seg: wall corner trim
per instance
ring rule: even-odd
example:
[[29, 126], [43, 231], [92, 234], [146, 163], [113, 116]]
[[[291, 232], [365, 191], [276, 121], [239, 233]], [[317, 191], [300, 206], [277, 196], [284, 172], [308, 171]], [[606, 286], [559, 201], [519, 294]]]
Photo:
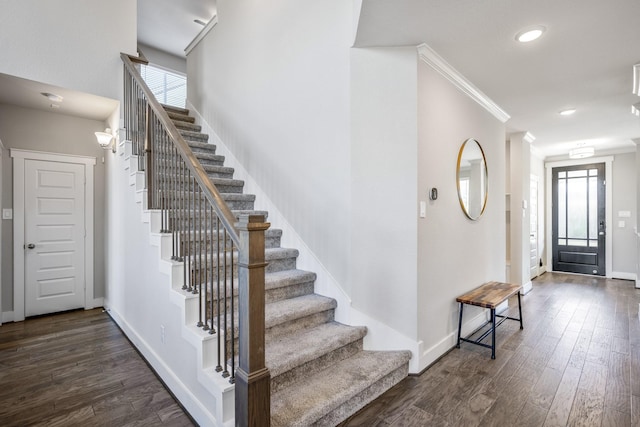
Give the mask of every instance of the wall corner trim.
[[417, 46], [418, 54], [420, 59], [439, 73], [446, 78], [464, 93], [483, 107], [495, 117], [503, 123], [509, 120], [510, 116], [499, 106], [455, 69], [439, 55], [427, 45], [423, 43]]

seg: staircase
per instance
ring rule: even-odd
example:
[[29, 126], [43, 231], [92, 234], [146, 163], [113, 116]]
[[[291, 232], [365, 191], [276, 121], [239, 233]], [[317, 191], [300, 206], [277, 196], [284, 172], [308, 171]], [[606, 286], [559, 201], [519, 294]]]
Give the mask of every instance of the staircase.
[[[343, 325], [333, 320], [337, 301], [314, 293], [315, 273], [296, 269], [297, 250], [280, 247], [282, 231], [270, 228], [265, 235], [265, 258], [268, 264], [265, 275], [265, 335], [266, 343], [265, 354], [266, 364], [271, 374], [271, 426], [330, 426], [337, 425], [405, 377], [408, 372], [408, 362], [411, 355], [409, 351], [381, 352], [363, 350], [363, 340], [367, 328]], [[267, 216], [267, 212], [254, 210], [255, 196], [243, 194], [243, 181], [233, 180], [233, 168], [224, 167], [224, 157], [216, 155], [216, 146], [207, 142], [208, 135], [201, 133], [201, 128], [189, 114], [188, 110], [164, 106], [167, 113], [236, 217], [241, 214], [254, 213]], [[207, 298], [216, 298], [212, 289]], [[237, 336], [233, 347], [237, 348]]]

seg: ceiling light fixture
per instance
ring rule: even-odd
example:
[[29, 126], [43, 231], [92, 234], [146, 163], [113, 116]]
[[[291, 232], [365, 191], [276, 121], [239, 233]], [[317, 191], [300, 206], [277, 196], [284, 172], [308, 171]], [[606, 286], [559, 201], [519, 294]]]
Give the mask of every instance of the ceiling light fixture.
[[569, 151], [569, 155], [570, 159], [581, 159], [590, 157], [594, 155], [595, 151], [593, 147], [579, 147]]
[[559, 114], [563, 116], [569, 116], [575, 113], [576, 111], [576, 109], [566, 109], [559, 112]]
[[518, 42], [525, 43], [533, 41], [541, 37], [545, 31], [545, 27], [541, 26], [536, 26], [532, 27], [529, 27], [523, 30], [516, 34], [515, 38]]
[[54, 94], [52, 93], [44, 92], [40, 94], [44, 96], [47, 98], [51, 101], [54, 102], [59, 103], [63, 101], [63, 97], [59, 95]]
[[633, 93], [639, 96], [640, 96], [640, 62], [639, 64], [635, 64], [633, 67]]

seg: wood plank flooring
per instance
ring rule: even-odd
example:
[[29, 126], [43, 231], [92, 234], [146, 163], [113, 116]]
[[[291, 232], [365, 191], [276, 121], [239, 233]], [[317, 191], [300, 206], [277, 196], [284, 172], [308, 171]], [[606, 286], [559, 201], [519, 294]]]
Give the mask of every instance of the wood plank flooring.
[[[454, 349], [421, 375], [407, 378], [346, 421], [340, 426], [470, 426], [640, 426], [640, 324], [638, 314], [640, 290], [634, 288], [633, 282], [564, 274], [547, 273], [534, 280], [533, 291], [522, 298], [524, 330], [520, 331], [518, 322], [506, 322], [497, 329], [496, 360], [490, 360], [490, 350], [463, 343], [460, 349]], [[517, 309], [517, 300], [510, 299], [510, 313]]]
[[88, 311], [76, 311], [0, 325], [0, 426], [159, 426], [193, 426], [192, 422], [102, 308]]

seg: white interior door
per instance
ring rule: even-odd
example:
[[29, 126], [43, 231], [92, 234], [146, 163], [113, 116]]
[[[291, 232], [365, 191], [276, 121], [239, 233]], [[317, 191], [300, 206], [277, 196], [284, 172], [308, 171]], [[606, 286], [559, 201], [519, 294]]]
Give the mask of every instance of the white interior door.
[[33, 160], [25, 160], [25, 169], [24, 217], [25, 223], [25, 315], [30, 316], [55, 312], [84, 307], [85, 303], [85, 165], [68, 163]]

